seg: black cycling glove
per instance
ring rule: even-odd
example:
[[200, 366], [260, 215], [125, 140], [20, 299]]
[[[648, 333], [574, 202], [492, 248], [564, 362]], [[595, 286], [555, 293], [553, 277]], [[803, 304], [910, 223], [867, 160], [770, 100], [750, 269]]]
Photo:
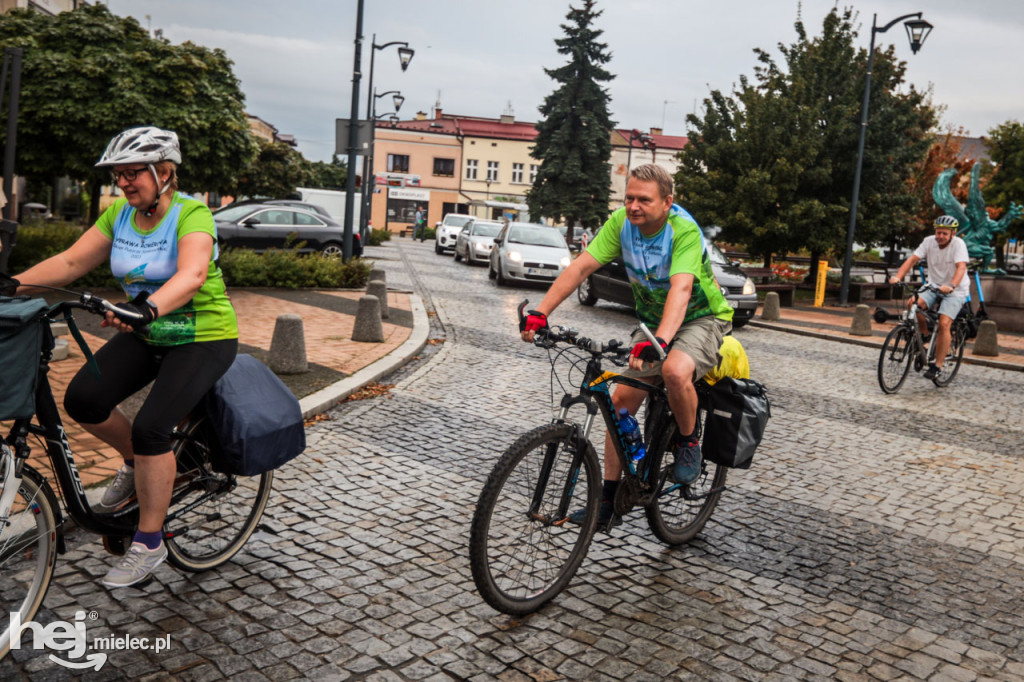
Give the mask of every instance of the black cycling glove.
[[18, 288], [21, 283], [16, 279], [5, 274], [0, 273], [0, 295], [7, 296], [15, 296]]
[[147, 302], [148, 292], [142, 292], [130, 301], [117, 304], [117, 308], [134, 313], [141, 316], [141, 319], [126, 319], [117, 315], [116, 311], [113, 313], [124, 323], [130, 325], [136, 329], [144, 327], [153, 321], [157, 317], [157, 312], [156, 308]]

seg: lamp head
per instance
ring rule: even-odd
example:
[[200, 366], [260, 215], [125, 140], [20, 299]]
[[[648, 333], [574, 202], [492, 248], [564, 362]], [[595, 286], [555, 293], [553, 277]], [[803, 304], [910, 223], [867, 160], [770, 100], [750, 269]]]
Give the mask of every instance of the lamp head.
[[406, 46], [402, 46], [397, 49], [401, 63], [401, 68], [403, 72], [407, 69], [409, 63], [414, 55], [414, 50]]
[[393, 94], [393, 102], [395, 107], [395, 111], [398, 112], [405, 100], [404, 96], [399, 93]]
[[917, 19], [909, 20], [904, 23], [912, 51], [916, 55], [934, 26], [922, 19]]

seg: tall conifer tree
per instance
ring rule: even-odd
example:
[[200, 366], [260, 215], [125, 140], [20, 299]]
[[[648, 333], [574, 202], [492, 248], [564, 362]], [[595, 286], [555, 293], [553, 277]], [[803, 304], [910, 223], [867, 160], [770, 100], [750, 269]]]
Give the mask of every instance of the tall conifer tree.
[[[610, 98], [603, 84], [615, 77], [603, 67], [611, 59], [606, 43], [597, 41], [603, 32], [592, 25], [602, 12], [595, 10], [595, 0], [584, 0], [581, 8], [570, 7], [566, 24], [561, 24], [566, 36], [556, 40], [559, 53], [570, 56], [568, 63], [559, 68], [544, 71], [559, 84], [539, 109], [542, 117], [537, 125], [538, 133], [531, 155], [542, 162], [527, 199], [531, 216], [565, 220], [568, 225], [599, 226], [607, 218], [610, 192], [610, 134], [614, 126], [608, 108]], [[567, 238], [573, 233], [567, 229]]]

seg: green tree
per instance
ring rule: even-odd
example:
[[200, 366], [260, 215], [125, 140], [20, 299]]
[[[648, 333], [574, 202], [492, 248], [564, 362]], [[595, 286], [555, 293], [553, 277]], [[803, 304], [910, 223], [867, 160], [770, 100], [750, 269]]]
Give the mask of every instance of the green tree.
[[609, 96], [602, 84], [615, 77], [602, 66], [611, 60], [606, 44], [598, 41], [603, 32], [592, 27], [601, 12], [595, 9], [595, 0], [583, 0], [582, 8], [571, 7], [566, 17], [569, 23], [560, 25], [566, 36], [555, 41], [560, 54], [569, 55], [569, 62], [561, 67], [544, 71], [559, 84], [539, 108], [542, 118], [537, 124], [538, 134], [530, 154], [541, 161], [537, 176], [526, 198], [532, 216], [565, 220], [570, 227], [579, 224], [591, 226], [600, 225], [607, 218], [610, 193], [610, 134], [614, 125], [608, 112]]
[[[995, 166], [995, 170], [984, 190], [984, 196], [993, 218], [999, 218], [1012, 202], [1024, 205], [1024, 125], [1018, 121], [1007, 121], [989, 131], [988, 147], [991, 160]], [[1024, 222], [1019, 220], [1008, 226], [1005, 236], [1024, 238]]]
[[[678, 198], [703, 223], [721, 225], [724, 239], [741, 243], [769, 263], [774, 254], [807, 248], [816, 262], [819, 255], [839, 256], [845, 249], [868, 52], [855, 48], [854, 11], [833, 9], [825, 18], [821, 35], [810, 39], [801, 19], [795, 23], [798, 39], [793, 45], [779, 45], [784, 64], [780, 65], [764, 50], [755, 50], [759, 62], [753, 83], [742, 77], [731, 97], [714, 90], [706, 101], [703, 118], [690, 114], [691, 142], [681, 156], [681, 167], [676, 177]], [[895, 233], [913, 229], [910, 217], [919, 204], [907, 181], [932, 140], [927, 133], [936, 123], [936, 114], [924, 95], [911, 87], [902, 90], [905, 64], [896, 60], [893, 47], [876, 51], [857, 223], [857, 239], [861, 242], [889, 241]]]
[[239, 196], [280, 198], [295, 192], [296, 187], [306, 185], [310, 175], [309, 164], [298, 151], [287, 144], [279, 142], [272, 143], [262, 139], [254, 138], [258, 148], [258, 153], [251, 163], [242, 170], [232, 191]]
[[176, 131], [181, 142], [183, 161], [179, 170], [179, 185], [183, 191], [228, 191], [255, 152], [243, 107], [244, 98], [225, 52], [191, 44], [172, 45], [166, 40], [151, 38], [135, 19], [115, 16], [103, 5], [95, 2], [52, 17], [32, 10], [16, 10], [0, 16], [0, 47], [23, 47], [24, 53], [17, 147], [17, 172], [34, 180], [49, 183], [64, 175], [87, 183], [91, 199], [90, 220], [97, 218], [101, 185], [109, 182], [109, 171], [93, 168], [109, 141], [119, 131], [135, 125], [154, 125]]
[[314, 188], [339, 190], [345, 191], [347, 179], [347, 165], [334, 154], [330, 163], [320, 161], [308, 162], [306, 168], [308, 176], [306, 187]]

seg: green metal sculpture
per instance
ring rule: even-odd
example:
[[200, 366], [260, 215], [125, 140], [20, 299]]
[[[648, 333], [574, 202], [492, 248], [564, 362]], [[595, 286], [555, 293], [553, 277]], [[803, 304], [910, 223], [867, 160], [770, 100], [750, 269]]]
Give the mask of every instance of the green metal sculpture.
[[933, 197], [936, 203], [945, 213], [954, 217], [959, 221], [960, 225], [957, 235], [966, 242], [971, 259], [979, 259], [986, 268], [995, 253], [991, 243], [996, 233], [1004, 231], [1009, 224], [1024, 214], [1024, 207], [1012, 201], [1009, 210], [997, 221], [991, 219], [986, 211], [985, 204], [979, 184], [981, 163], [977, 162], [972, 168], [967, 205], [963, 206], [952, 194], [950, 183], [951, 179], [956, 173], [956, 169], [946, 169], [939, 174], [933, 187]]

